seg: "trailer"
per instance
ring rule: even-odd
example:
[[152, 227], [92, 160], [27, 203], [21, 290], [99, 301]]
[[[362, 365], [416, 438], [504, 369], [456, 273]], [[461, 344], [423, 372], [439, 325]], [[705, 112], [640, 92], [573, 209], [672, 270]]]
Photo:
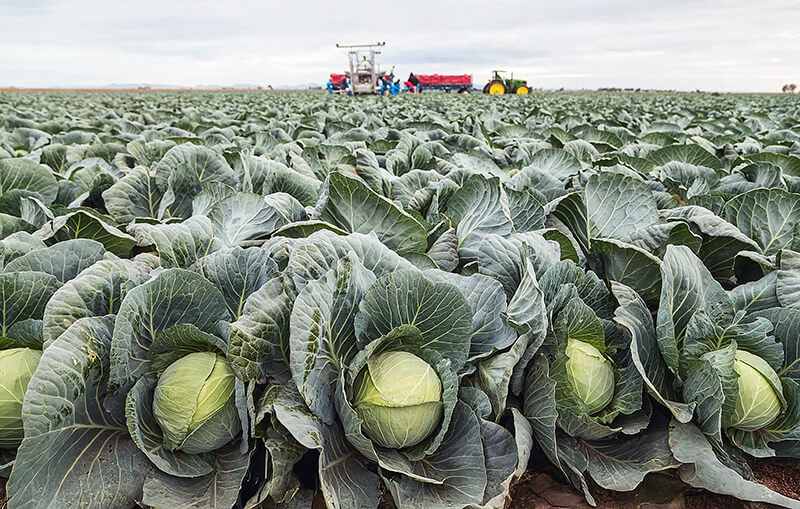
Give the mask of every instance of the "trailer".
[[430, 75], [416, 75], [419, 81], [418, 89], [421, 91], [430, 90], [439, 90], [449, 92], [454, 91], [460, 93], [470, 93], [473, 89], [472, 75], [467, 74], [459, 75], [445, 75], [434, 74]]

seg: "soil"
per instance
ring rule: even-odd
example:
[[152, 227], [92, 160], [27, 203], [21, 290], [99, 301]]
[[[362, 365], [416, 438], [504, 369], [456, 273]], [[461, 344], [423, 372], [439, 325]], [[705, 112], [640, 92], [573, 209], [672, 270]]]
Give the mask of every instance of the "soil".
[[772, 490], [791, 498], [800, 499], [800, 461], [796, 460], [763, 459], [765, 460], [759, 460], [751, 461], [751, 466], [756, 477], [759, 482]]
[[[735, 498], [687, 487], [671, 472], [649, 474], [636, 491], [627, 493], [605, 491], [596, 486], [591, 487], [599, 509], [770, 509], [778, 507], [771, 504], [741, 501]], [[506, 504], [506, 509], [558, 509], [562, 508], [591, 509], [582, 496], [575, 490], [550, 466], [536, 465], [524, 475], [511, 491], [511, 500]], [[752, 461], [752, 467], [757, 480], [771, 489], [791, 498], [800, 499], [800, 462], [767, 459]]]

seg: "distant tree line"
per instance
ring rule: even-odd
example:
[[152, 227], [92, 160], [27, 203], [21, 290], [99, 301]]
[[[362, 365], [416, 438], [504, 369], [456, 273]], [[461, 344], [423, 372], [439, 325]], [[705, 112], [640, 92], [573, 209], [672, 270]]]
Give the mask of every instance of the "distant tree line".
[[789, 84], [785, 84], [782, 88], [782, 93], [794, 94], [795, 91], [797, 87], [797, 85], [793, 83]]

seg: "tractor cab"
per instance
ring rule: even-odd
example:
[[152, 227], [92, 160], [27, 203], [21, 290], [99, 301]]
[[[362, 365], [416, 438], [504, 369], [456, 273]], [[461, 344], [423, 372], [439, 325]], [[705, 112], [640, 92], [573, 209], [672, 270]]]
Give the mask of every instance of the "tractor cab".
[[505, 73], [507, 71], [499, 70], [494, 70], [492, 77], [484, 87], [483, 92], [491, 95], [514, 94], [529, 94], [530, 90], [526, 80], [514, 79], [513, 72], [511, 74], [511, 78], [504, 78], [501, 73]]

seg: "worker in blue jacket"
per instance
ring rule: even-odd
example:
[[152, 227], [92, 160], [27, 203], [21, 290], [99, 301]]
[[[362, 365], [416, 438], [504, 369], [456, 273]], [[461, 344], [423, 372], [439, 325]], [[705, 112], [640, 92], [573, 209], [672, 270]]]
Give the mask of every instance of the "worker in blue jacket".
[[330, 78], [327, 82], [326, 87], [330, 95], [331, 93], [331, 96], [334, 92], [331, 79]]
[[400, 91], [400, 83], [399, 78], [392, 83], [392, 84], [390, 88], [390, 94], [393, 95], [399, 95]]

